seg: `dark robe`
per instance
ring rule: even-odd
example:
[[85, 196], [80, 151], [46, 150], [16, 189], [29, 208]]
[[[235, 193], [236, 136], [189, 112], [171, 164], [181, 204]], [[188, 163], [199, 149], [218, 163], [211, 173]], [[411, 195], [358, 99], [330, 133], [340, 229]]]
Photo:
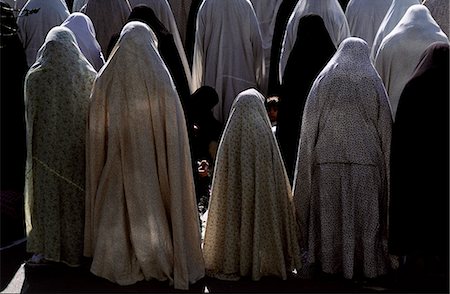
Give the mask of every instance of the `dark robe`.
[[[202, 86], [192, 94], [188, 102], [188, 112], [190, 116], [188, 120], [189, 121], [188, 132], [191, 136], [191, 146], [192, 160], [197, 168], [197, 161], [207, 160], [211, 170], [213, 167], [213, 159], [209, 151], [209, 146], [212, 141], [219, 143], [223, 125], [213, 116], [212, 108], [217, 104], [219, 100], [217, 92], [212, 87], [206, 86]], [[209, 198], [209, 186], [211, 183], [211, 177], [200, 178], [196, 168], [194, 172], [194, 178], [197, 197], [198, 202], [205, 197]]]
[[197, 16], [200, 6], [203, 1], [201, 0], [192, 0], [189, 13], [188, 18], [186, 29], [186, 33], [185, 40], [186, 40], [185, 47], [186, 56], [190, 67], [192, 70], [193, 55], [195, 42], [196, 28], [196, 24]]
[[67, 6], [69, 11], [72, 13], [73, 4], [74, 0], [65, 0]]
[[280, 62], [282, 44], [284, 37], [288, 21], [298, 1], [299, 0], [284, 0], [280, 5], [277, 13], [273, 36], [272, 41], [270, 61], [269, 75], [268, 90], [269, 96], [279, 95], [279, 83], [278, 79], [279, 73], [279, 60]]
[[426, 49], [414, 73], [402, 92], [399, 102], [393, 127], [391, 150], [391, 179], [389, 248], [391, 253], [396, 255], [429, 256], [448, 256], [449, 218], [449, 45], [444, 43], [434, 43]]
[[346, 9], [346, 8], [348, 4], [350, 1], [351, 0], [338, 0], [338, 1], [342, 8], [345, 13]]
[[297, 152], [304, 106], [311, 87], [316, 77], [334, 54], [336, 50], [321, 17], [317, 15], [306, 15], [300, 19], [298, 28], [297, 39], [290, 55], [288, 59], [282, 82], [281, 91], [279, 99], [278, 118], [276, 136], [278, 141], [289, 179], [292, 184], [297, 156]]
[[26, 149], [26, 138], [24, 100], [24, 79], [28, 68], [26, 60], [26, 56], [22, 45], [17, 33], [17, 28], [16, 21], [13, 15], [13, 11], [9, 5], [2, 2], [0, 3], [1, 11], [0, 55], [1, 61], [1, 163], [1, 243], [1, 247], [11, 241], [16, 240], [24, 236], [23, 210], [23, 198], [25, 171]]

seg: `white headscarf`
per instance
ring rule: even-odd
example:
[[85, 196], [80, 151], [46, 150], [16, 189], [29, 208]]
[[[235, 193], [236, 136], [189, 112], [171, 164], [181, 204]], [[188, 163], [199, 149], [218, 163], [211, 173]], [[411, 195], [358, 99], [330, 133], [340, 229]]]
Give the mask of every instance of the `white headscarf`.
[[83, 243], [85, 183], [85, 155], [86, 121], [89, 99], [96, 73], [79, 49], [74, 36], [68, 28], [57, 26], [49, 31], [44, 43], [38, 53], [37, 59], [27, 74], [25, 82], [25, 97], [27, 136], [27, 151], [25, 197], [25, 208], [28, 237], [27, 249], [31, 252], [40, 253], [50, 260], [66, 263], [70, 265], [80, 265], [83, 254]]
[[393, 0], [392, 3], [379, 27], [374, 39], [373, 44], [371, 50], [371, 60], [374, 61], [379, 48], [384, 38], [391, 32], [401, 19], [410, 6], [417, 4], [420, 4], [420, 0]]
[[142, 22], [132, 21], [125, 25], [110, 57], [95, 81], [89, 113], [87, 137], [87, 176], [85, 246], [85, 255], [93, 257], [91, 272], [121, 285], [128, 285], [144, 279], [168, 280], [178, 289], [189, 289], [189, 283], [194, 283], [204, 276], [204, 269], [190, 153], [185, 120], [183, 110], [172, 80], [167, 69], [158, 53], [156, 37], [149, 27]]
[[349, 27], [351, 36], [358, 37], [366, 41], [370, 50], [379, 27], [392, 3], [393, 0], [351, 0], [348, 4], [345, 12]]
[[256, 15], [249, 0], [205, 0], [201, 5], [198, 13], [192, 72], [193, 86], [194, 90], [204, 85], [214, 87], [219, 96], [219, 102], [213, 109], [215, 118], [222, 123], [226, 122], [232, 104], [236, 96], [242, 91], [249, 88], [257, 88], [264, 92], [265, 88], [262, 84], [265, 74], [263, 45]]
[[316, 79], [307, 99], [303, 116], [293, 193], [301, 233], [300, 238], [301, 246], [308, 251], [308, 263], [320, 263], [323, 271], [327, 273], [343, 272], [344, 278], [353, 278], [356, 269], [360, 269], [365, 277], [372, 278], [386, 273], [388, 265], [387, 236], [387, 221], [389, 186], [389, 163], [392, 120], [387, 96], [381, 80], [370, 60], [367, 43], [361, 39], [352, 37], [343, 41], [334, 56]]
[[396, 111], [401, 94], [405, 85], [411, 77], [419, 61], [421, 56], [428, 46], [435, 42], [449, 42], [447, 37], [440, 28], [432, 17], [428, 9], [424, 5], [418, 4], [410, 7], [393, 31], [383, 39], [375, 59], [375, 66], [383, 81], [387, 91], [392, 108], [393, 116], [395, 120]]
[[76, 12], [70, 15], [61, 25], [66, 27], [70, 29], [74, 34], [77, 40], [80, 50], [98, 72], [105, 62], [100, 46], [96, 39], [95, 29], [91, 21], [88, 16], [82, 13]]
[[50, 29], [61, 24], [69, 15], [66, 5], [62, 0], [30, 0], [25, 5], [20, 12], [17, 19], [18, 33], [24, 47], [27, 59], [28, 66], [31, 66], [36, 60], [36, 56], [37, 52], [42, 45]]
[[447, 0], [425, 0], [423, 3], [429, 10], [431, 14], [441, 28], [445, 34], [449, 37], [449, 28], [450, 24], [449, 19], [449, 1]]
[[265, 108], [263, 95], [254, 89], [248, 89], [237, 96], [233, 104], [218, 150], [212, 186], [212, 192], [203, 248], [207, 273], [217, 278], [235, 280], [243, 276], [249, 276], [254, 280], [259, 280], [262, 276], [273, 275], [285, 279], [294, 268], [300, 269], [300, 254], [290, 186], [278, 146], [272, 133], [269, 119]]
[[292, 14], [289, 19], [284, 37], [281, 53], [280, 63], [279, 80], [281, 82], [285, 67], [288, 59], [296, 40], [297, 36], [298, 24], [301, 17], [307, 14], [316, 14], [322, 17], [326, 27], [333, 42], [336, 48], [346, 38], [350, 36], [350, 32], [346, 18], [341, 6], [337, 0], [300, 0], [297, 4]]
[[98, 42], [99, 43], [103, 53], [107, 52], [108, 46], [112, 36], [121, 31], [122, 27], [126, 23], [131, 12], [131, 8], [128, 0], [89, 0], [80, 12], [82, 12], [89, 16], [94, 26]]
[[193, 93], [192, 80], [191, 70], [190, 70], [183, 44], [181, 40], [177, 25], [173, 14], [169, 4], [166, 0], [129, 0], [132, 8], [140, 4], [144, 4], [152, 9], [157, 17], [168, 31], [173, 35], [174, 42], [176, 46], [181, 59], [186, 77], [188, 81], [191, 93]]

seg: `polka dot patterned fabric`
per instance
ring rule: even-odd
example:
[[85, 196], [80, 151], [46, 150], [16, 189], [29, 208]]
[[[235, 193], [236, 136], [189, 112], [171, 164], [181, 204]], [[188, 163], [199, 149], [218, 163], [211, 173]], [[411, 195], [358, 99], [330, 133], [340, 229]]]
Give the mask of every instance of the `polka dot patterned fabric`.
[[279, 150], [272, 132], [261, 94], [254, 89], [250, 89], [239, 94], [235, 100], [219, 147], [212, 188], [211, 200], [206, 229], [204, 247], [205, 264], [208, 275], [224, 280], [236, 280], [243, 276], [248, 276], [257, 281], [263, 276], [273, 275], [285, 279], [293, 269], [300, 266], [300, 254], [297, 239], [297, 231], [292, 202], [291, 190]]

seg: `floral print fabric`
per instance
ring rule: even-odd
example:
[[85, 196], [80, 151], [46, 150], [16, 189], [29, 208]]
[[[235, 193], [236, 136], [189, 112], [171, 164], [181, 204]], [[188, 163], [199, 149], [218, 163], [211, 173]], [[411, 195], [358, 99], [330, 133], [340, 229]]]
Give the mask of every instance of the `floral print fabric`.
[[42, 253], [46, 259], [64, 262], [70, 265], [79, 265], [83, 250], [85, 169], [85, 128], [89, 97], [96, 72], [81, 53], [71, 31], [62, 27], [55, 27], [48, 34], [44, 44], [38, 53], [38, 58], [27, 74], [25, 84], [25, 95], [27, 142], [25, 201], [26, 222], [28, 237], [27, 250], [31, 252]]
[[345, 278], [351, 278], [357, 273], [372, 278], [386, 273], [388, 265], [387, 242], [387, 220], [389, 185], [389, 162], [392, 121], [388, 99], [381, 80], [370, 61], [368, 43], [358, 38], [348, 38], [342, 43], [334, 56], [316, 79], [307, 99], [303, 116], [294, 185], [294, 199], [300, 231], [300, 242], [302, 249], [307, 251], [307, 264], [320, 264], [323, 271], [327, 273], [343, 273]]
[[300, 254], [290, 186], [277, 144], [271, 130], [270, 123], [263, 102], [263, 96], [253, 88], [239, 94], [232, 106], [229, 119], [219, 146], [214, 174], [211, 199], [207, 222], [203, 249], [207, 274], [220, 279], [235, 280], [243, 276], [249, 276], [255, 281], [264, 276], [273, 275], [285, 279], [292, 270], [300, 267]]

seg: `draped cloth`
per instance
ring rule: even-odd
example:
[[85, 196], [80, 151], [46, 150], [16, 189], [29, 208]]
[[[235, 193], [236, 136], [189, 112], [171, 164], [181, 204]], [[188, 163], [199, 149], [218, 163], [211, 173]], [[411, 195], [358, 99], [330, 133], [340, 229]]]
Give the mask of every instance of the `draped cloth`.
[[276, 132], [276, 137], [278, 141], [285, 165], [290, 183], [292, 183], [297, 155], [298, 143], [301, 127], [301, 121], [305, 102], [315, 78], [331, 58], [336, 50], [321, 17], [317, 15], [306, 15], [300, 19], [297, 39], [289, 58], [287, 64], [283, 79], [282, 89], [278, 109], [278, 120]]
[[351, 36], [361, 38], [368, 43], [369, 49], [371, 49], [374, 40], [379, 27], [392, 3], [393, 0], [351, 0], [348, 4], [345, 13], [349, 26]]
[[219, 103], [214, 107], [213, 112], [216, 119], [223, 123], [227, 121], [230, 109], [235, 97], [242, 91], [249, 88], [264, 88], [263, 82], [265, 73], [263, 44], [256, 15], [249, 0], [205, 0], [200, 7], [197, 18], [197, 26], [192, 71], [193, 86], [194, 90], [204, 85], [213, 87], [219, 95]]
[[19, 38], [21, 39], [27, 58], [27, 63], [29, 67], [34, 64], [38, 50], [42, 45], [50, 29], [61, 24], [69, 15], [66, 5], [62, 0], [30, 0], [24, 5], [19, 14], [17, 20]]
[[374, 61], [379, 48], [383, 40], [395, 27], [402, 18], [406, 11], [413, 5], [422, 3], [419, 0], [393, 0], [391, 5], [389, 8], [376, 33], [371, 50], [371, 60]]
[[437, 41], [449, 43], [449, 40], [432, 17], [429, 11], [425, 6], [418, 4], [410, 7], [398, 24], [390, 34], [383, 39], [375, 59], [375, 66], [383, 81], [389, 97], [392, 108], [394, 119], [399, 99], [405, 85], [413, 73], [415, 68], [419, 62], [420, 57], [428, 46]]
[[283, 0], [251, 0], [253, 6], [257, 17], [262, 38], [264, 52], [265, 64], [265, 79], [264, 84], [268, 84], [269, 73], [270, 67], [272, 39], [273, 37], [278, 10]]
[[239, 94], [234, 103], [218, 149], [203, 249], [207, 274], [220, 279], [236, 280], [243, 276], [249, 276], [253, 280], [259, 280], [262, 276], [273, 275], [285, 279], [294, 268], [300, 268], [300, 256], [291, 190], [277, 144], [271, 130], [269, 119], [264, 106], [264, 96], [254, 89], [249, 89]]
[[449, 1], [447, 0], [425, 0], [423, 3], [430, 11], [431, 14], [443, 31], [447, 36], [448, 37], [450, 37], [449, 32], [450, 23], [449, 20]]
[[95, 81], [89, 112], [87, 136], [87, 187], [86, 192], [85, 255], [93, 257], [91, 272], [121, 285], [128, 285], [144, 279], [167, 280], [178, 289], [188, 289], [190, 283], [194, 283], [204, 276], [204, 265], [202, 257], [198, 215], [196, 205], [188, 138], [183, 110], [169, 73], [156, 49], [156, 37], [146, 24], [134, 21], [124, 26], [119, 39], [110, 57]]
[[380, 78], [371, 63], [367, 43], [359, 38], [349, 38], [342, 42], [334, 56], [315, 80], [305, 105], [301, 131], [293, 192], [300, 232], [300, 243], [302, 248], [308, 250], [307, 259], [308, 264], [319, 263], [324, 273], [342, 273], [346, 279], [361, 274], [369, 279], [387, 273], [388, 267], [387, 234], [387, 220], [389, 185], [389, 164], [392, 121], [388, 98]]
[[81, 10], [85, 4], [86, 4], [88, 0], [74, 0], [72, 7], [72, 11], [75, 12], [81, 11]]
[[86, 118], [90, 94], [96, 73], [79, 49], [73, 34], [68, 28], [59, 26], [50, 30], [43, 45], [39, 51], [37, 60], [30, 69], [25, 79], [25, 97], [27, 140], [27, 150], [25, 194], [25, 213], [28, 238], [27, 247], [28, 252], [41, 253], [47, 259], [72, 265], [80, 265], [83, 252], [83, 241], [85, 193], [85, 136]]
[[179, 55], [181, 59], [184, 71], [185, 74], [189, 83], [190, 93], [194, 92], [193, 91], [193, 87], [191, 82], [192, 78], [191, 71], [187, 60], [186, 55], [180, 34], [173, 14], [169, 4], [166, 0], [130, 0], [131, 7], [133, 8], [140, 4], [144, 4], [152, 9], [159, 20], [164, 26], [172, 35]]
[[186, 47], [186, 30], [190, 11], [191, 5], [193, 1], [191, 0], [168, 0], [169, 3], [175, 19], [179, 32], [181, 40], [184, 46], [185, 49]]
[[286, 65], [288, 59], [296, 40], [297, 36], [298, 23], [302, 16], [309, 14], [316, 14], [322, 17], [331, 38], [336, 48], [346, 38], [350, 36], [350, 33], [347, 21], [344, 13], [340, 5], [337, 0], [300, 0], [297, 4], [288, 22], [283, 42], [279, 67], [279, 80], [281, 81]]
[[186, 56], [188, 60], [188, 64], [192, 70], [193, 54], [195, 42], [196, 28], [196, 24], [197, 14], [200, 7], [203, 1], [201, 0], [192, 0], [187, 21], [186, 30], [185, 48]]
[[299, 0], [283, 0], [278, 9], [275, 22], [274, 30], [272, 38], [272, 42], [270, 56], [270, 67], [268, 75], [268, 96], [279, 95], [280, 88], [279, 73], [279, 62], [281, 55], [282, 44], [286, 27], [289, 19], [295, 7]]
[[115, 33], [120, 32], [123, 26], [126, 22], [131, 11], [130, 3], [126, 0], [89, 0], [81, 11], [87, 15], [91, 20], [94, 26], [98, 42], [103, 53], [106, 53], [111, 38]]
[[190, 96], [190, 86], [189, 88], [190, 81], [184, 70], [180, 70], [183, 66], [182, 59], [177, 48], [172, 35], [154, 13], [153, 9], [145, 5], [138, 5], [133, 8], [128, 20], [129, 21], [137, 20], [138, 21], [142, 21], [150, 26], [150, 27], [155, 34], [158, 40], [158, 51], [169, 71], [173, 80], [177, 91], [182, 103], [183, 108], [186, 114], [186, 102]]
[[429, 46], [422, 55], [421, 60], [411, 78], [406, 85], [399, 100], [395, 123], [393, 127], [391, 151], [391, 180], [390, 231], [389, 245], [390, 252], [397, 255], [448, 256], [448, 243], [449, 229], [448, 225], [449, 209], [449, 78], [449, 44], [438, 42]]
[[96, 39], [95, 29], [92, 22], [88, 16], [84, 14], [79, 12], [75, 12], [70, 15], [61, 25], [66, 27], [70, 29], [74, 34], [76, 38], [79, 47], [81, 51], [86, 58], [91, 64], [98, 72], [105, 62], [100, 46]]

